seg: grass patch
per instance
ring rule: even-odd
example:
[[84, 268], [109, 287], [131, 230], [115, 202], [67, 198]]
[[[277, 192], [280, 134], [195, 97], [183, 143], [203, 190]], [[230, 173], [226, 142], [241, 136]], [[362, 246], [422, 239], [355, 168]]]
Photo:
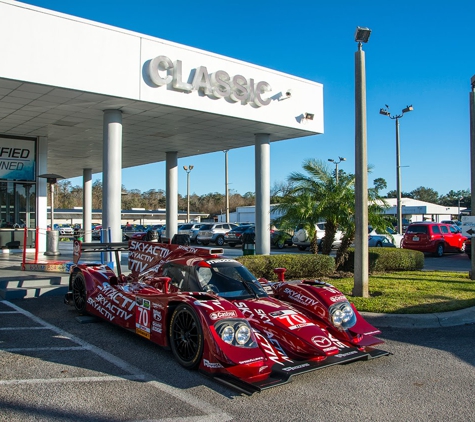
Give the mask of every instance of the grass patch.
[[433, 271], [409, 271], [393, 273], [375, 274], [369, 276], [369, 298], [352, 297], [352, 291], [354, 283], [354, 277], [333, 278], [328, 281], [343, 292], [359, 311], [383, 313], [414, 314], [453, 311], [475, 306], [475, 281], [468, 278], [468, 273]]

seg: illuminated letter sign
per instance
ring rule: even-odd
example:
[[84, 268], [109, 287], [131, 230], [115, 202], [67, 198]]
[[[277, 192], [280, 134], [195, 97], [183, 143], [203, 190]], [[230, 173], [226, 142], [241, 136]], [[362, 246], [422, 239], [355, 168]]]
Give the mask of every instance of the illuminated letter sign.
[[182, 62], [177, 59], [175, 63], [165, 56], [158, 56], [151, 60], [148, 67], [148, 74], [152, 83], [158, 87], [170, 84], [173, 89], [185, 92], [200, 91], [209, 97], [217, 99], [224, 98], [234, 102], [240, 102], [245, 105], [251, 103], [258, 108], [270, 104], [271, 100], [269, 97], [263, 95], [272, 91], [270, 84], [264, 81], [255, 82], [253, 78], [248, 79], [241, 75], [235, 75], [231, 77], [225, 70], [218, 70], [210, 74], [205, 66], [200, 66], [195, 69], [194, 75], [191, 84], [183, 81], [182, 68]]

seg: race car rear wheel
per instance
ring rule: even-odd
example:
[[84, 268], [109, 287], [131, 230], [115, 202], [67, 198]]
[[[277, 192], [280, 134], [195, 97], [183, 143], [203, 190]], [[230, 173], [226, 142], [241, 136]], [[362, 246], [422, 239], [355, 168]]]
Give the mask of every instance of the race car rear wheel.
[[87, 293], [86, 289], [86, 285], [84, 275], [80, 272], [76, 272], [78, 273], [73, 274], [72, 284], [72, 288], [73, 302], [75, 307], [78, 312], [82, 314], [86, 313]]
[[179, 363], [184, 367], [190, 369], [197, 367], [200, 363], [203, 352], [204, 343], [203, 336], [203, 331], [195, 311], [188, 305], [184, 304], [180, 304], [173, 313], [170, 324], [170, 346], [174, 356]]

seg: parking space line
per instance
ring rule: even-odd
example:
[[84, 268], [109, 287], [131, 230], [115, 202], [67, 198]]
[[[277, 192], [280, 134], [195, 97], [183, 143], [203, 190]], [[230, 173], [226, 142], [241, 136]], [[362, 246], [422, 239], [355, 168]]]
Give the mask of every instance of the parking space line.
[[0, 331], [9, 331], [30, 330], [47, 330], [50, 328], [44, 327], [2, 327], [1, 329], [0, 327]]
[[[73, 342], [79, 345], [78, 350], [84, 349], [91, 352], [133, 376], [138, 377], [149, 385], [203, 412], [207, 416], [189, 418], [189, 420], [198, 421], [227, 421], [232, 420], [231, 416], [223, 412], [218, 408], [179, 389], [158, 380], [157, 377], [145, 372], [108, 352], [93, 345], [45, 321], [31, 313], [8, 301], [1, 302], [40, 325]], [[65, 378], [60, 382], [67, 382], [71, 379]], [[170, 418], [165, 420], [174, 421], [178, 419]], [[122, 376], [117, 379], [126, 379], [126, 376]], [[104, 379], [111, 378], [105, 375]], [[43, 381], [48, 383], [48, 380]]]
[[70, 347], [46, 347], [24, 348], [4, 348], [0, 349], [0, 352], [14, 352], [12, 353], [21, 352], [45, 351], [70, 351], [85, 350], [84, 347], [78, 346], [74, 347], [74, 346]]

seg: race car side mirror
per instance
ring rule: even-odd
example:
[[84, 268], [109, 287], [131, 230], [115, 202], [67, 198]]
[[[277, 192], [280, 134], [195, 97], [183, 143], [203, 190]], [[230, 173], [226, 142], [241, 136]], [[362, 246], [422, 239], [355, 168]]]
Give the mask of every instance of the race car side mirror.
[[274, 272], [276, 275], [277, 273], [278, 279], [280, 282], [284, 282], [285, 280], [285, 276], [286, 268], [276, 268], [275, 267]]

